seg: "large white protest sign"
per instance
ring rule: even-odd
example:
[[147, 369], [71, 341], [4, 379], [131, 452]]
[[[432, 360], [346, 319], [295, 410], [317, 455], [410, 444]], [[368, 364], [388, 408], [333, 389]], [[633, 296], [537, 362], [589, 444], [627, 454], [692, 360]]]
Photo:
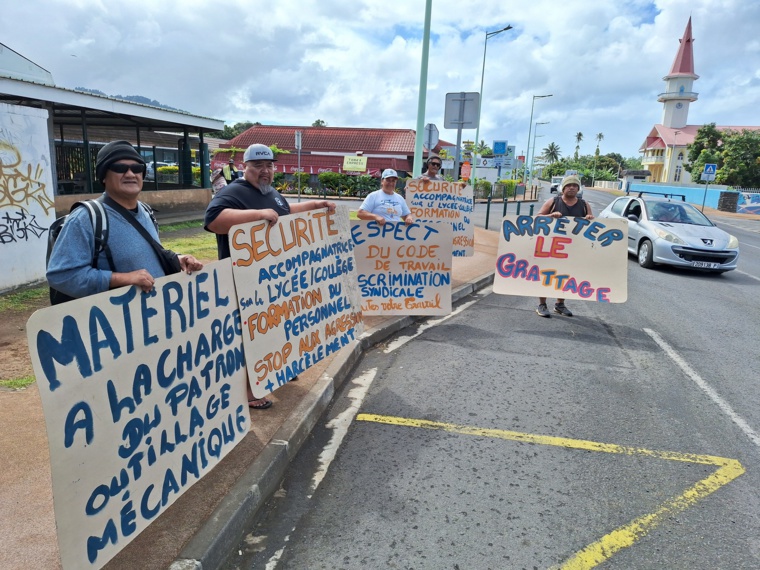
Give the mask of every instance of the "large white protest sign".
[[340, 207], [335, 213], [322, 209], [280, 217], [274, 225], [265, 220], [234, 226], [228, 233], [243, 327], [243, 337], [250, 385], [255, 397], [261, 398], [357, 338], [363, 330], [360, 297], [357, 284], [357, 274], [347, 210]]
[[519, 216], [509, 215], [502, 220], [493, 291], [500, 294], [571, 299], [620, 303], [627, 301], [627, 221], [614, 219], [554, 218], [547, 216]]
[[157, 279], [152, 293], [144, 295], [137, 287], [122, 288], [37, 311], [27, 322], [28, 340], [45, 415], [50, 451], [56, 521], [62, 566], [66, 569], [101, 568], [181, 495], [216, 465], [248, 433], [250, 422], [245, 385], [245, 370], [241, 326], [229, 259], [207, 265], [202, 271]]
[[358, 281], [362, 299], [362, 312], [366, 315], [444, 315], [451, 313], [451, 293], [452, 231], [451, 224], [436, 222], [423, 222], [407, 225], [403, 222], [386, 222], [381, 226], [375, 221], [353, 221], [352, 234], [355, 246], [354, 252], [358, 269]]
[[407, 180], [406, 189], [406, 201], [415, 219], [419, 221], [438, 221], [451, 223], [453, 230], [453, 242], [452, 256], [457, 257], [473, 256], [474, 252], [474, 226], [472, 218], [473, 208], [473, 190], [471, 186], [465, 186], [463, 183], [415, 179]]

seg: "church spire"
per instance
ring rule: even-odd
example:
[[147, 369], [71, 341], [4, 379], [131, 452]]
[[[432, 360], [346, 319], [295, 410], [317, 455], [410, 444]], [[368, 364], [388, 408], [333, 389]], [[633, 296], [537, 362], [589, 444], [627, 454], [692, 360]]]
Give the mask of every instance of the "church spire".
[[694, 71], [693, 46], [692, 29], [691, 16], [687, 24], [683, 37], [680, 41], [680, 46], [672, 65], [670, 72], [666, 78], [672, 77], [687, 76], [696, 79], [698, 78]]

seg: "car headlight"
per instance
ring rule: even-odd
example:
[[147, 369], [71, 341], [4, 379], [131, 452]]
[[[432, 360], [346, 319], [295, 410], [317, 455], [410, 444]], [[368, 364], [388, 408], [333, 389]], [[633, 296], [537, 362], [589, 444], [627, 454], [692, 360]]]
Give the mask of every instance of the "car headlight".
[[738, 240], [735, 236], [731, 235], [729, 235], [729, 240], [727, 246], [728, 249], [731, 249], [738, 248], [739, 244]]
[[659, 238], [672, 243], [680, 245], [686, 245], [686, 242], [674, 234], [665, 230], [657, 228], [659, 229], [655, 229], [655, 232]]

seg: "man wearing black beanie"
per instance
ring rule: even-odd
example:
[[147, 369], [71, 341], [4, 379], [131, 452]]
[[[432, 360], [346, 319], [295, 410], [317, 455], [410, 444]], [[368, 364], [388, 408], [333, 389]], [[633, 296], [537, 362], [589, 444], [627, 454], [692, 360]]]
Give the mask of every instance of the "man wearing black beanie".
[[188, 273], [202, 269], [203, 265], [190, 255], [177, 255], [160, 248], [158, 233], [149, 207], [138, 200], [146, 170], [145, 161], [129, 142], [121, 140], [108, 143], [98, 152], [95, 171], [98, 180], [104, 184], [105, 194], [98, 199], [105, 209], [108, 226], [108, 238], [104, 248], [93, 262], [95, 251], [95, 233], [88, 207], [76, 207], [69, 215], [55, 243], [48, 263], [47, 276], [50, 287], [72, 298], [78, 298], [133, 284], [146, 292], [152, 291], [155, 279], [167, 275], [167, 257], [173, 259], [177, 266], [174, 270], [180, 269]]

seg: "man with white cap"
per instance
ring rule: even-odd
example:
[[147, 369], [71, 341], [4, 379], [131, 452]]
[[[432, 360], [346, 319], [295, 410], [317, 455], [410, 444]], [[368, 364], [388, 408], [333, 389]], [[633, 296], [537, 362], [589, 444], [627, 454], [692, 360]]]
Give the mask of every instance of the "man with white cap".
[[277, 222], [279, 216], [308, 211], [326, 207], [333, 212], [336, 208], [335, 203], [327, 200], [311, 200], [289, 205], [287, 201], [273, 186], [275, 156], [270, 148], [262, 144], [253, 144], [247, 148], [244, 154], [245, 167], [243, 171], [243, 177], [234, 180], [217, 193], [207, 207], [204, 223], [205, 230], [216, 233], [219, 259], [230, 257], [228, 234], [230, 228], [234, 225], [261, 220], [266, 220], [273, 224]]
[[384, 225], [386, 221], [404, 221], [407, 226], [415, 221], [408, 206], [403, 198], [395, 192], [398, 175], [394, 169], [385, 169], [382, 174], [381, 181], [381, 189], [371, 193], [366, 197], [357, 214], [360, 220], [376, 221], [380, 225]]
[[[549, 216], [553, 218], [568, 217], [578, 217], [590, 220], [594, 218], [590, 204], [577, 196], [581, 185], [580, 179], [575, 175], [569, 175], [564, 177], [560, 185], [560, 194], [547, 200], [542, 206], [537, 215], [542, 216]], [[554, 312], [569, 317], [574, 314], [565, 306], [564, 299], [558, 298], [554, 308]], [[547, 318], [552, 317], [548, 310], [545, 297], [540, 297], [536, 311], [539, 316]]]
[[[275, 156], [270, 148], [262, 144], [251, 144], [244, 153], [245, 166], [242, 178], [236, 179], [216, 193], [206, 209], [204, 224], [205, 229], [216, 234], [219, 260], [230, 257], [228, 234], [231, 227], [240, 224], [262, 220], [266, 220], [271, 224], [276, 224], [280, 216], [323, 208], [334, 211], [336, 207], [335, 203], [327, 200], [311, 200], [290, 205], [285, 199], [273, 186]], [[262, 410], [271, 407], [271, 401], [265, 398], [255, 399], [248, 387], [249, 408]]]

